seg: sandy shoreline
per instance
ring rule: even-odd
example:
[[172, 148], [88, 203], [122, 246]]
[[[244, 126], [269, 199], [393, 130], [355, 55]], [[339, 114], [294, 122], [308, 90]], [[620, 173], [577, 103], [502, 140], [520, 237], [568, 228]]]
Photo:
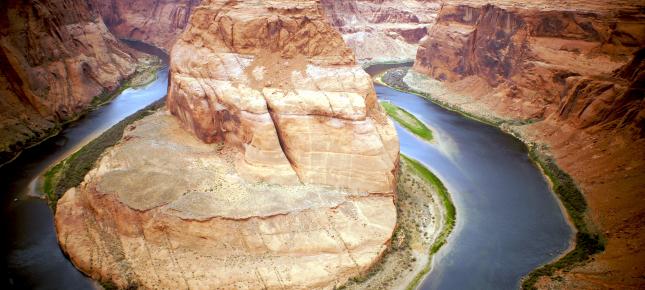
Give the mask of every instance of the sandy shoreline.
[[359, 277], [352, 280], [346, 285], [344, 289], [415, 289], [427, 274], [420, 275], [426, 268], [431, 266], [432, 260], [431, 247], [445, 228], [445, 210], [440, 204], [440, 200], [437, 189], [431, 184], [425, 181], [411, 166], [406, 160], [402, 157], [399, 175], [397, 203], [398, 225], [392, 240], [390, 248], [379, 263], [364, 277]]

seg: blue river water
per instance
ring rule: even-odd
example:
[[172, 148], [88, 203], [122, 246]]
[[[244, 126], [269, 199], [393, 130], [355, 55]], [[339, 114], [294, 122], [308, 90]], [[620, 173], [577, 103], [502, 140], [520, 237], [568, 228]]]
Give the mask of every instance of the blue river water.
[[412, 113], [432, 129], [435, 140], [430, 144], [419, 139], [397, 124], [402, 153], [422, 162], [442, 180], [450, 192], [457, 211], [457, 224], [447, 243], [434, 257], [432, 269], [421, 285], [421, 289], [518, 289], [522, 277], [538, 266], [552, 260], [568, 248], [573, 233], [562, 212], [557, 200], [540, 171], [529, 159], [526, 147], [520, 141], [496, 128], [464, 117], [457, 113], [445, 109], [421, 97], [375, 84], [379, 99], [389, 101]]

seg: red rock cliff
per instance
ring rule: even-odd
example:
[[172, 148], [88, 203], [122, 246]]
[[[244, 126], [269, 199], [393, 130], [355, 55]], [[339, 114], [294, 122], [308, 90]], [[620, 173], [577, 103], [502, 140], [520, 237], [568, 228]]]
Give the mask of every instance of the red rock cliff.
[[[441, 9], [437, 21], [419, 47], [414, 69], [406, 78], [407, 82], [418, 89], [424, 88], [440, 100], [460, 107], [466, 111], [500, 120], [527, 141], [545, 145], [561, 167], [573, 177], [584, 193], [589, 205], [589, 214], [607, 238], [606, 251], [596, 256], [594, 261], [565, 273], [559, 273], [564, 279], [557, 281], [547, 279], [540, 282], [542, 287], [569, 288], [638, 288], [645, 284], [642, 265], [645, 255], [636, 245], [642, 245], [645, 238], [643, 229], [645, 206], [640, 200], [645, 192], [645, 109], [643, 85], [643, 58], [645, 43], [645, 4], [641, 1], [536, 1], [521, 3], [510, 1], [497, 1], [492, 5], [479, 1], [448, 1]], [[423, 80], [419, 72], [444, 83]]]
[[[504, 91], [507, 98], [485, 97], [481, 100], [501, 113], [518, 119], [543, 118], [557, 110], [561, 95], [565, 89], [567, 78], [579, 76], [611, 76], [612, 71], [626, 63], [637, 49], [644, 45], [645, 33], [644, 15], [637, 9], [627, 6], [621, 10], [589, 10], [601, 8], [589, 7], [566, 7], [545, 9], [536, 3], [523, 7], [511, 7], [488, 5], [446, 5], [442, 8], [436, 25], [429, 31], [427, 39], [423, 41], [418, 52], [414, 69], [439, 80], [460, 83], [483, 81], [486, 88], [492, 88], [496, 91]], [[514, 98], [530, 100], [531, 106], [524, 102], [510, 102]], [[481, 89], [476, 93], [484, 95], [488, 92]]]
[[0, 95], [0, 151], [2, 155], [0, 162], [8, 160], [23, 147], [43, 138], [56, 129], [60, 122], [72, 118], [87, 107], [95, 96], [117, 88], [119, 82], [135, 70], [134, 59], [109, 32], [96, 12], [84, 2], [60, 0], [31, 1], [26, 6], [22, 1], [3, 1], [0, 5]]
[[106, 24], [117, 38], [135, 40], [147, 43], [169, 51], [179, 35], [181, 34], [186, 26], [194, 8], [202, 1], [198, 0], [182, 0], [178, 1], [168, 0], [137, 0], [133, 1], [115, 0], [110, 0], [106, 1], [93, 1], [100, 12]]

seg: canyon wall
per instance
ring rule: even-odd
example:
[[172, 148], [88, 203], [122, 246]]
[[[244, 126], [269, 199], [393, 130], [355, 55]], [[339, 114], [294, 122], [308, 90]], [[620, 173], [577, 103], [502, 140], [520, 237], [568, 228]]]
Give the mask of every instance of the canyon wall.
[[[419, 48], [413, 70], [406, 78], [410, 86], [428, 91], [437, 99], [476, 115], [485, 116], [502, 123], [527, 141], [544, 145], [560, 166], [574, 178], [584, 193], [589, 205], [589, 214], [607, 239], [606, 251], [596, 256], [593, 262], [562, 275], [565, 279], [542, 281], [542, 286], [559, 288], [636, 287], [645, 283], [642, 278], [644, 254], [636, 248], [645, 241], [643, 230], [645, 206], [641, 201], [645, 186], [645, 114], [643, 70], [643, 58], [645, 43], [645, 3], [637, 1], [534, 1], [523, 3], [512, 1], [496, 1], [494, 5], [479, 1], [448, 1], [441, 9], [436, 22]], [[434, 82], [423, 81], [422, 75], [429, 76]]]
[[611, 10], [619, 4], [609, 4], [599, 7], [553, 7], [543, 7], [538, 3], [510, 6], [505, 6], [501, 2], [501, 6], [489, 5], [482, 6], [457, 4], [443, 6], [436, 25], [429, 31], [427, 39], [420, 45], [414, 69], [442, 81], [448, 81], [456, 87], [460, 86], [479, 87], [474, 93], [484, 102], [498, 112], [515, 119], [542, 119], [554, 113], [560, 106], [561, 99], [569, 82], [582, 76], [612, 78], [612, 72], [630, 60], [634, 52], [644, 45], [645, 33], [644, 16], [638, 7], [631, 8], [627, 3], [617, 10]]
[[100, 12], [105, 23], [116, 37], [123, 39], [134, 40], [144, 42], [162, 49], [168, 52], [176, 40], [185, 28], [194, 8], [202, 1], [198, 0], [179, 0], [181, 1], [167, 0], [162, 1], [154, 0], [137, 0], [133, 1], [115, 0], [101, 1], [99, 0], [91, 2]]
[[0, 3], [0, 91], [0, 163], [8, 161], [23, 148], [44, 138], [58, 129], [60, 123], [75, 117], [78, 113], [86, 109], [94, 97], [117, 88], [120, 82], [135, 71], [135, 58], [110, 33], [96, 12], [84, 2], [59, 0], [32, 1], [27, 5], [20, 1], [11, 0]]
[[55, 218], [58, 239], [62, 249], [79, 269], [96, 280], [122, 288], [204, 289], [335, 289], [354, 277], [366, 274], [386, 252], [396, 226], [395, 188], [399, 158], [399, 143], [394, 126], [378, 104], [370, 76], [356, 63], [353, 53], [344, 43], [340, 34], [326, 22], [318, 1], [205, 0], [194, 10], [187, 27], [172, 49], [167, 109], [144, 118], [127, 127], [121, 140], [103, 154], [78, 187], [70, 189], [58, 202]]
[[440, 7], [440, 1], [424, 0], [407, 0], [403, 1], [385, 0], [354, 0], [346, 1], [322, 0], [321, 3], [325, 10], [325, 15], [329, 22], [341, 32], [345, 41], [349, 47], [353, 49], [359, 62], [363, 63], [372, 62], [414, 60], [419, 41], [427, 34], [427, 29], [433, 25]]

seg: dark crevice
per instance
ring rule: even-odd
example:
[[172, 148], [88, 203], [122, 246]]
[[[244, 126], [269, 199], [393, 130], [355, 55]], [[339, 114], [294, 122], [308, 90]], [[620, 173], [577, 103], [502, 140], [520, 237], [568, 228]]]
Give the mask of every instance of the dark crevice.
[[283, 138], [282, 133], [280, 129], [276, 115], [277, 113], [274, 112], [271, 107], [268, 100], [264, 97], [266, 106], [275, 129], [279, 144], [283, 153], [294, 171], [298, 178], [301, 183], [303, 182], [303, 178], [302, 178], [297, 165], [295, 161], [288, 151], [288, 148], [284, 139]]

